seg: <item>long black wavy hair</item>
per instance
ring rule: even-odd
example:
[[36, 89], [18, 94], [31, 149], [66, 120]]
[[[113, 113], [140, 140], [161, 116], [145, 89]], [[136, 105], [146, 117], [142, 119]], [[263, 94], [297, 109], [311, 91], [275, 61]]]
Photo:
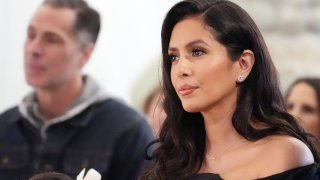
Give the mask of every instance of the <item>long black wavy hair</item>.
[[[173, 6], [167, 14], [163, 23], [162, 30], [163, 76], [164, 108], [167, 115], [159, 135], [159, 139], [152, 143], [157, 143], [157, 148], [152, 154], [150, 158], [154, 160], [154, 164], [152, 168], [143, 175], [140, 179], [181, 179], [197, 172], [200, 168], [204, 159], [205, 147], [205, 134], [204, 121], [201, 113], [190, 113], [185, 111], [172, 84], [170, 75], [171, 67], [171, 62], [168, 58], [168, 48], [174, 26], [179, 22], [188, 17], [198, 16], [202, 18], [203, 23], [211, 30], [213, 35], [217, 41], [226, 47], [228, 55], [235, 62], [242, 54], [244, 50], [251, 50], [254, 54], [255, 62], [250, 74], [245, 81], [238, 85], [239, 90], [236, 109], [232, 118], [232, 124], [238, 133], [250, 141], [255, 141], [270, 135], [280, 134], [292, 136], [304, 142], [311, 150], [316, 161], [319, 161], [319, 157], [314, 146], [308, 136], [300, 127], [292, 116], [286, 112], [284, 101], [280, 90], [277, 76], [277, 72], [271, 58], [261, 33], [252, 19], [241, 7], [229, 1], [219, 0], [184, 0]], [[253, 122], [263, 123], [266, 128], [262, 129], [257, 129], [253, 126]]]

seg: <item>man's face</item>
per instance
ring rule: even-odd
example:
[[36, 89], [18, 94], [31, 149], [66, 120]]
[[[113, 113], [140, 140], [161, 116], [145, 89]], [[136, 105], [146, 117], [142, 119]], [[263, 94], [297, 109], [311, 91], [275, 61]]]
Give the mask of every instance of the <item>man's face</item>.
[[61, 87], [73, 81], [81, 76], [81, 69], [86, 60], [78, 42], [78, 40], [73, 28], [76, 17], [75, 11], [64, 8], [55, 8], [45, 5], [40, 7], [32, 19], [28, 28], [27, 37], [24, 48], [24, 60], [25, 76], [27, 83], [37, 89], [53, 89]]

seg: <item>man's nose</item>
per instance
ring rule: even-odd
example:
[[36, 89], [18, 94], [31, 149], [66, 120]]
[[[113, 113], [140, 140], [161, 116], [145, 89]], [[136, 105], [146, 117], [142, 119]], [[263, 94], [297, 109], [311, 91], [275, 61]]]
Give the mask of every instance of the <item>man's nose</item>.
[[26, 42], [25, 46], [25, 50], [29, 55], [36, 56], [40, 56], [43, 52], [43, 47], [40, 39], [38, 38], [36, 38], [32, 40]]

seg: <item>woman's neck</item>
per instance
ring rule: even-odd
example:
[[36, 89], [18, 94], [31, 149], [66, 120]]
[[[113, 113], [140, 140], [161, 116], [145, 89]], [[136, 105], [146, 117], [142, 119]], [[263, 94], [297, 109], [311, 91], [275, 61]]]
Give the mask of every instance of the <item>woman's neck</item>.
[[237, 141], [241, 141], [241, 138], [243, 141], [243, 138], [235, 129], [232, 123], [232, 117], [235, 110], [236, 104], [227, 103], [223, 106], [217, 107], [211, 109], [210, 111], [202, 112], [202, 114], [204, 118], [204, 122], [206, 133], [206, 151], [210, 152], [214, 154], [218, 154], [226, 148], [232, 144], [237, 143]]

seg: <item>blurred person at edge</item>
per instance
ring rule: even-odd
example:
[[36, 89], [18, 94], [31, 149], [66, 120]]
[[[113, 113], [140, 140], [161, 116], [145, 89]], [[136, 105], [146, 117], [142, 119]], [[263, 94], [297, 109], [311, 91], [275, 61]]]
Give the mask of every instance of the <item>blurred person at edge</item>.
[[318, 149], [320, 149], [320, 141], [319, 143], [320, 137], [320, 78], [312, 77], [306, 77], [304, 78], [300, 78], [293, 82], [289, 87], [286, 93], [285, 98], [287, 108], [288, 112], [295, 116], [300, 124], [306, 131], [308, 133], [312, 134], [316, 139]]
[[145, 100], [144, 104], [143, 105], [143, 112], [146, 114], [147, 118], [148, 121], [153, 131], [154, 136], [158, 136], [162, 125], [166, 115], [163, 108], [163, 93], [160, 85], [155, 87], [154, 87], [150, 93]]
[[84, 168], [88, 169], [93, 168], [101, 174], [103, 180], [115, 179], [119, 180], [136, 179], [140, 172], [147, 165], [144, 159], [143, 148], [152, 138], [152, 132], [143, 116], [121, 101], [108, 95], [90, 76], [82, 74], [82, 69], [88, 61], [94, 49], [100, 28], [100, 15], [83, 0], [45, 0], [36, 11], [27, 29], [27, 36], [24, 47], [25, 71], [25, 78], [27, 83], [34, 88], [34, 91], [27, 95], [18, 106], [10, 109], [0, 115], [0, 155], [1, 159], [0, 174], [0, 179], [26, 179], [34, 174], [45, 171], [55, 171], [67, 174], [73, 179]]

